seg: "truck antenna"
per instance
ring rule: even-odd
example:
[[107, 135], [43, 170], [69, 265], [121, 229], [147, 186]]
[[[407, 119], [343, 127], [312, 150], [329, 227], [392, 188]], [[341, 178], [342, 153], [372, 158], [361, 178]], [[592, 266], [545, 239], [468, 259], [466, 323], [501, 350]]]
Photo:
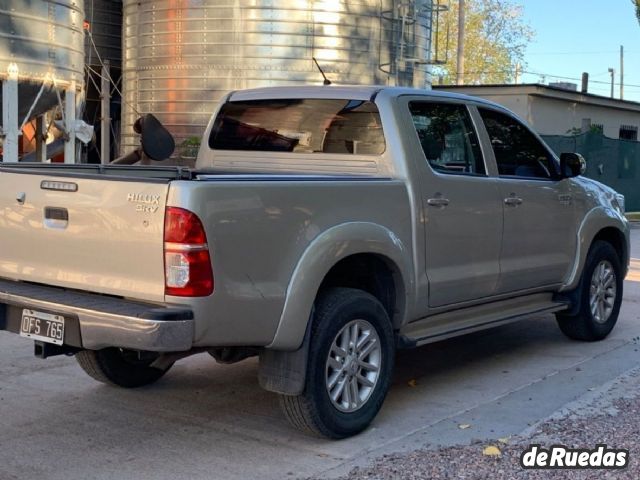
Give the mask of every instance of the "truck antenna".
[[323, 77], [324, 78], [323, 85], [331, 85], [332, 83], [326, 76], [324, 72], [317, 61], [315, 57], [312, 57], [313, 60], [319, 71]]

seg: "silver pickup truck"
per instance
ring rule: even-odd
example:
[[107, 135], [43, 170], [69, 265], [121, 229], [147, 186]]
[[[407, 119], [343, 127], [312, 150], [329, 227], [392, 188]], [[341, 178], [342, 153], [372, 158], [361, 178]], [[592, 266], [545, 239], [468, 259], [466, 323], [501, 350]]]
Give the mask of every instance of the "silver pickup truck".
[[629, 228], [624, 214], [624, 198], [606, 186], [580, 176], [585, 161], [575, 152], [556, 157], [537, 135], [506, 109], [478, 98], [402, 88], [325, 86], [250, 90], [231, 93], [221, 102], [204, 133], [195, 170], [176, 167], [15, 164], [0, 166], [0, 328], [33, 340], [37, 356], [74, 355], [82, 368], [98, 381], [132, 388], [159, 380], [177, 359], [205, 351], [224, 364], [259, 355], [259, 384], [279, 394], [285, 416], [299, 429], [333, 438], [350, 436], [366, 428], [380, 409], [390, 384], [396, 349], [414, 347], [532, 316], [554, 313], [562, 332], [574, 339], [593, 341], [606, 337], [617, 321], [629, 259]]

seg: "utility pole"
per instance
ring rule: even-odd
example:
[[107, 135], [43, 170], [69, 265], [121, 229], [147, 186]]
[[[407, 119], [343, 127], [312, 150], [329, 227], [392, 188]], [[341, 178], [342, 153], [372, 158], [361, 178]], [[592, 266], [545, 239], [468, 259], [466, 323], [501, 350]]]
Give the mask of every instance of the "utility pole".
[[464, 85], [464, 45], [465, 23], [465, 0], [459, 0], [458, 31], [457, 60], [457, 74], [456, 85]]
[[611, 77], [611, 95], [610, 93], [611, 98], [614, 98], [614, 85], [615, 75], [615, 71], [613, 68], [609, 68], [608, 71], [610, 73]]
[[623, 100], [624, 98], [624, 52], [622, 44], [620, 47], [620, 99]]
[[515, 77], [514, 82], [515, 84], [519, 84], [520, 82], [521, 68], [521, 64], [518, 62], [515, 67]]

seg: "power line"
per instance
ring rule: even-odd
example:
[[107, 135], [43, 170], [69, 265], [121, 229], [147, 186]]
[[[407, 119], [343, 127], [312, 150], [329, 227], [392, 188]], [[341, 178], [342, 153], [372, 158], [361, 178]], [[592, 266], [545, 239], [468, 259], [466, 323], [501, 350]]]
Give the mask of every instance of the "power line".
[[[527, 52], [527, 56], [531, 55], [550, 56], [573, 55], [594, 55], [615, 54], [619, 52], [611, 50], [609, 51], [592, 51], [570, 52]], [[634, 54], [636, 53], [640, 53], [639, 51], [629, 51], [624, 53], [630, 53]]]
[[[581, 78], [571, 77], [567, 77], [553, 74], [534, 72], [528, 71], [523, 73], [540, 76], [545, 76], [559, 79], [568, 80], [581, 81]], [[595, 80], [590, 79], [589, 83], [601, 84], [604, 85], [611, 85], [611, 81]], [[629, 86], [630, 87], [640, 87], [640, 84], [636, 84], [624, 83], [625, 87]], [[614, 86], [619, 86], [620, 83], [614, 81]]]
[[[596, 87], [589, 88], [590, 91], [607, 92], [611, 91], [609, 87], [601, 86], [596, 86]], [[640, 88], [636, 87], [633, 87], [628, 89], [629, 91], [634, 92], [640, 92]], [[625, 85], [625, 92], [627, 89], [627, 85]]]
[[[532, 75], [548, 77], [565, 80], [581, 81], [581, 78], [565, 76], [549, 73], [529, 71], [524, 71], [524, 70], [520, 73]], [[473, 71], [471, 72], [467, 71], [461, 74], [466, 75], [480, 75], [503, 74], [511, 74], [514, 72], [511, 70], [498, 70], [496, 71]], [[593, 83], [607, 85], [611, 85], [611, 82], [607, 81], [590, 80], [590, 83]], [[640, 84], [635, 84], [625, 83], [624, 86], [635, 87], [640, 87]], [[619, 82], [614, 82], [614, 85], [619, 86]]]

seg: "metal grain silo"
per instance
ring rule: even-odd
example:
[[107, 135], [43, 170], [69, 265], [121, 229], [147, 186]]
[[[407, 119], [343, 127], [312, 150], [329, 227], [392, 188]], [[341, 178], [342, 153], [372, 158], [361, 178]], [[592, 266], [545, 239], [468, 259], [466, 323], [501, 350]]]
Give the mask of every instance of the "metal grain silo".
[[[63, 92], [62, 98], [66, 98], [67, 106], [75, 106], [75, 95], [82, 89], [84, 68], [83, 27], [84, 16], [82, 0], [5, 0], [0, 3], [0, 79], [2, 83], [2, 127], [4, 135], [3, 152], [5, 160], [16, 161], [18, 156], [18, 137], [20, 128], [27, 117], [32, 118], [48, 110], [58, 102], [58, 93]], [[71, 121], [75, 115], [75, 108], [65, 118]], [[70, 144], [74, 144], [73, 133]]]
[[[83, 33], [83, 9], [81, 0], [5, 0], [0, 3], [0, 79], [6, 79], [11, 66], [15, 65], [19, 81], [20, 99], [19, 116], [24, 118], [44, 81], [49, 75], [61, 89], [68, 87], [72, 82], [77, 82], [77, 87], [82, 85], [84, 64]], [[43, 95], [34, 113], [40, 112], [50, 108], [51, 103], [56, 101], [55, 95]]]
[[216, 103], [226, 91], [251, 87], [322, 82], [322, 78], [312, 59], [316, 58], [329, 78], [336, 84], [393, 84], [425, 87], [429, 81], [426, 63], [429, 59], [431, 31], [431, 0], [367, 0], [124, 0], [123, 35], [123, 87], [122, 150], [129, 150], [138, 143], [131, 127], [138, 113], [154, 112], [175, 136], [179, 146], [184, 140], [201, 135]]

